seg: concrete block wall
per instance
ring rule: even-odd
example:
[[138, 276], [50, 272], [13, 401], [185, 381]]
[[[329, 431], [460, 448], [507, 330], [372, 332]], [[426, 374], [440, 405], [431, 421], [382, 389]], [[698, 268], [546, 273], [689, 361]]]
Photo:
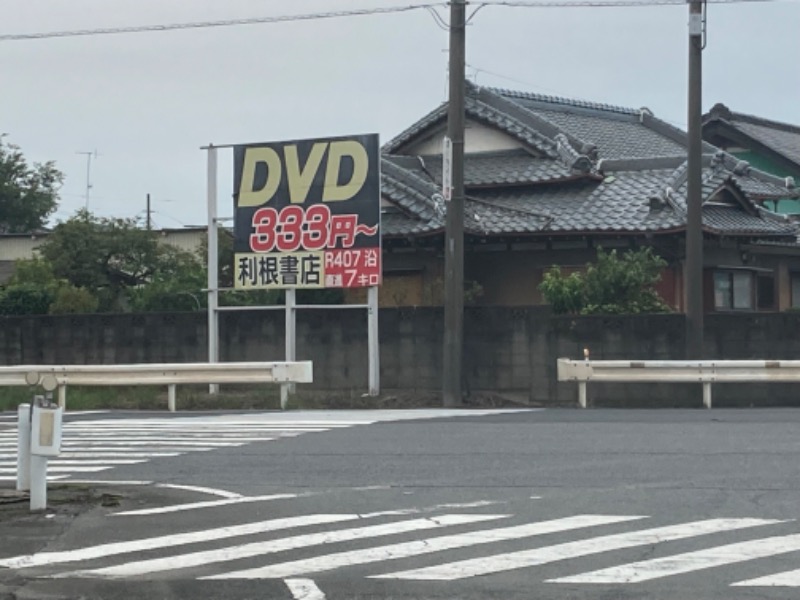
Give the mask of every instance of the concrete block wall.
[[[682, 359], [685, 321], [680, 314], [588, 317], [552, 316], [546, 307], [466, 307], [464, 322], [464, 390], [504, 393], [515, 399], [543, 405], [575, 405], [577, 397], [576, 385], [556, 381], [556, 357], [582, 358], [584, 348], [589, 348], [591, 359]], [[145, 314], [8, 317], [0, 318], [0, 364], [101, 364], [151, 362], [203, 362], [207, 356], [206, 313], [149, 313]], [[319, 389], [367, 391], [367, 315], [365, 309], [299, 309], [297, 317], [297, 359], [314, 361], [315, 385]], [[440, 390], [443, 353], [443, 309], [433, 307], [382, 309], [380, 313], [381, 388], [414, 391]], [[716, 314], [706, 316], [706, 348], [708, 357], [739, 359], [800, 359], [800, 313]], [[282, 310], [225, 312], [220, 314], [220, 354], [222, 360], [283, 360], [285, 320]], [[701, 406], [700, 384], [589, 384], [589, 403], [599, 406]], [[714, 406], [800, 405], [800, 384], [761, 384], [715, 385]]]

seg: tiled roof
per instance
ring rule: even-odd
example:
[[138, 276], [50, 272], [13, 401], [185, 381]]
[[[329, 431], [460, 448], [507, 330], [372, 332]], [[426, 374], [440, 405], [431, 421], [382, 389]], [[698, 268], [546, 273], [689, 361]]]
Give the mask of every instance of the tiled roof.
[[760, 235], [764, 234], [775, 235], [790, 235], [796, 231], [796, 226], [786, 221], [779, 221], [769, 218], [761, 218], [744, 212], [734, 206], [714, 205], [706, 205], [703, 209], [703, 223], [705, 228], [721, 234], [748, 235]]
[[[476, 187], [529, 184], [568, 179], [581, 176], [573, 173], [571, 169], [562, 162], [547, 158], [534, 157], [524, 150], [511, 150], [467, 155], [465, 159], [465, 187]], [[422, 158], [427, 169], [437, 185], [441, 185], [442, 163], [441, 156], [427, 156]]]
[[736, 130], [792, 162], [800, 168], [800, 126], [766, 119], [752, 115], [734, 112], [723, 104], [716, 104], [704, 117], [704, 126], [711, 124], [723, 124]]
[[[686, 133], [654, 117], [647, 109], [633, 109], [504, 90], [482, 88], [469, 84], [465, 109], [470, 117], [512, 136], [521, 144], [519, 149], [469, 154], [465, 157], [465, 232], [480, 236], [524, 234], [673, 232], [682, 230], [686, 223]], [[761, 210], [756, 201], [768, 198], [800, 197], [800, 189], [789, 186], [786, 180], [762, 172], [708, 144], [704, 144], [703, 170], [704, 226], [709, 232], [732, 236], [743, 235], [763, 239], [794, 240], [797, 225]], [[415, 142], [441, 129], [446, 118], [446, 106], [441, 106], [384, 146], [383, 195], [400, 211], [384, 214], [383, 231], [386, 237], [441, 233], [444, 229], [445, 205], [441, 197], [442, 157], [401, 155]]]
[[[681, 179], [679, 171], [686, 169], [684, 164], [678, 169], [611, 171], [602, 182], [583, 180], [557, 184], [521, 186], [501, 186], [468, 190], [468, 198], [465, 204], [465, 232], [477, 235], [584, 233], [604, 233], [668, 232], [682, 229], [686, 222], [685, 181], [665, 199], [663, 194], [670, 184]], [[795, 236], [796, 225], [779, 217], [767, 215], [753, 205], [731, 206], [708, 203], [703, 208], [703, 224], [707, 230], [726, 235]], [[383, 221], [384, 235], [390, 236], [441, 232], [445, 226], [442, 213], [429, 220], [395, 214]], [[709, 166], [704, 171], [704, 184], [705, 201], [724, 184], [736, 185], [732, 173]], [[384, 189], [391, 190], [389, 197], [404, 207], [412, 204], [397, 197], [398, 188], [385, 183], [390, 174], [384, 168]]]
[[648, 126], [645, 117], [652, 117], [646, 109], [633, 109], [550, 97], [502, 90], [494, 90], [540, 117], [554, 124], [564, 132], [596, 146], [600, 158], [641, 158], [679, 154], [686, 151], [684, 144]]

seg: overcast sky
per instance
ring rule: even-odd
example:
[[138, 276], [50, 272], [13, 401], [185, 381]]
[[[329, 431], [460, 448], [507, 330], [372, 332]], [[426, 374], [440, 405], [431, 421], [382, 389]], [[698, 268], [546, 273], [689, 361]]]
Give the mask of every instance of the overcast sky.
[[[66, 219], [85, 204], [87, 156], [78, 152], [98, 151], [91, 164], [90, 210], [101, 216], [143, 217], [146, 193], [151, 193], [155, 225], [164, 228], [206, 223], [206, 161], [200, 146], [377, 132], [385, 142], [446, 99], [447, 34], [425, 10], [404, 13], [234, 27], [22, 41], [0, 41], [0, 130], [33, 161], [54, 160], [66, 176], [56, 219]], [[467, 32], [468, 77], [480, 85], [509, 88], [633, 107], [649, 107], [657, 117], [686, 128], [687, 6], [665, 6], [614, 8], [519, 8], [489, 6], [478, 12]], [[704, 53], [703, 111], [721, 101], [734, 110], [800, 125], [800, 0], [709, 5], [708, 45]], [[0, 0], [0, 35], [65, 30], [177, 23], [409, 5], [417, 0]], [[231, 214], [231, 151], [220, 151], [220, 214]]]

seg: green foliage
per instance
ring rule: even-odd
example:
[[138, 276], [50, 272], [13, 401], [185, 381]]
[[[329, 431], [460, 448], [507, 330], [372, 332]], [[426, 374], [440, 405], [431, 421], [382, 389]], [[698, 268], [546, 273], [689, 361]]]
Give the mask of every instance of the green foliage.
[[138, 229], [134, 220], [124, 219], [97, 218], [84, 209], [65, 222], [59, 223], [40, 249], [42, 256], [51, 263], [55, 277], [65, 280], [74, 286], [88, 290], [98, 298], [100, 311], [121, 310], [125, 307], [126, 291], [148, 282], [155, 272], [162, 253], [155, 234], [149, 231]]
[[556, 314], [628, 314], [668, 312], [669, 308], [653, 287], [660, 281], [660, 271], [668, 265], [648, 247], [637, 251], [629, 251], [619, 257], [615, 249], [607, 253], [598, 248], [597, 263], [587, 265], [585, 273], [573, 273], [568, 276], [563, 276], [557, 266], [546, 272], [539, 288]]
[[583, 277], [578, 273], [573, 273], [567, 276], [561, 274], [559, 266], [554, 266], [544, 274], [543, 280], [539, 287], [547, 302], [552, 305], [553, 311], [557, 314], [579, 314], [583, 309], [586, 303], [585, 294], [585, 283]]
[[51, 265], [48, 261], [37, 257], [31, 259], [22, 259], [15, 262], [14, 273], [8, 281], [6, 286], [13, 286], [23, 284], [29, 284], [55, 288], [58, 284]]
[[53, 162], [28, 164], [19, 147], [5, 142], [0, 134], [0, 233], [26, 233], [43, 228], [48, 218], [56, 209], [58, 202], [58, 190], [64, 176], [56, 169]]
[[55, 297], [50, 305], [49, 310], [49, 314], [77, 314], [96, 313], [99, 305], [99, 299], [86, 289], [73, 286], [69, 284], [64, 284], [57, 289]]
[[207, 305], [207, 293], [203, 291], [207, 285], [207, 274], [204, 265], [195, 254], [181, 250], [172, 246], [160, 246], [157, 259], [152, 266], [152, 275], [147, 283], [130, 290], [128, 297], [131, 310], [139, 312], [180, 311], [192, 311], [205, 309]]
[[54, 295], [52, 290], [38, 285], [25, 283], [5, 288], [4, 290], [0, 291], [0, 315], [22, 315], [47, 314]]

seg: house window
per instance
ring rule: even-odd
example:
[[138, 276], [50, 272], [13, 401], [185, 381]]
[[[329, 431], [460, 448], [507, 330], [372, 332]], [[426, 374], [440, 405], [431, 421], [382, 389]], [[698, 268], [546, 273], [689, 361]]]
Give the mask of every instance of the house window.
[[[770, 271], [735, 269], [728, 270], [718, 270], [714, 272], [714, 306], [716, 310], [730, 310], [751, 311], [755, 309], [762, 311], [770, 311], [775, 310], [775, 283], [774, 274]], [[793, 298], [800, 304], [800, 273], [798, 273], [798, 279], [796, 285], [793, 280]], [[797, 296], [795, 296], [794, 290], [796, 286]]]
[[715, 271], [714, 276], [714, 304], [716, 310], [753, 310], [753, 273], [746, 271], [732, 271]]
[[791, 308], [800, 308], [800, 272], [791, 272]]
[[757, 281], [756, 293], [757, 301], [757, 307], [759, 311], [771, 311], [775, 310], [775, 281], [774, 276], [770, 273], [758, 273], [756, 277]]

